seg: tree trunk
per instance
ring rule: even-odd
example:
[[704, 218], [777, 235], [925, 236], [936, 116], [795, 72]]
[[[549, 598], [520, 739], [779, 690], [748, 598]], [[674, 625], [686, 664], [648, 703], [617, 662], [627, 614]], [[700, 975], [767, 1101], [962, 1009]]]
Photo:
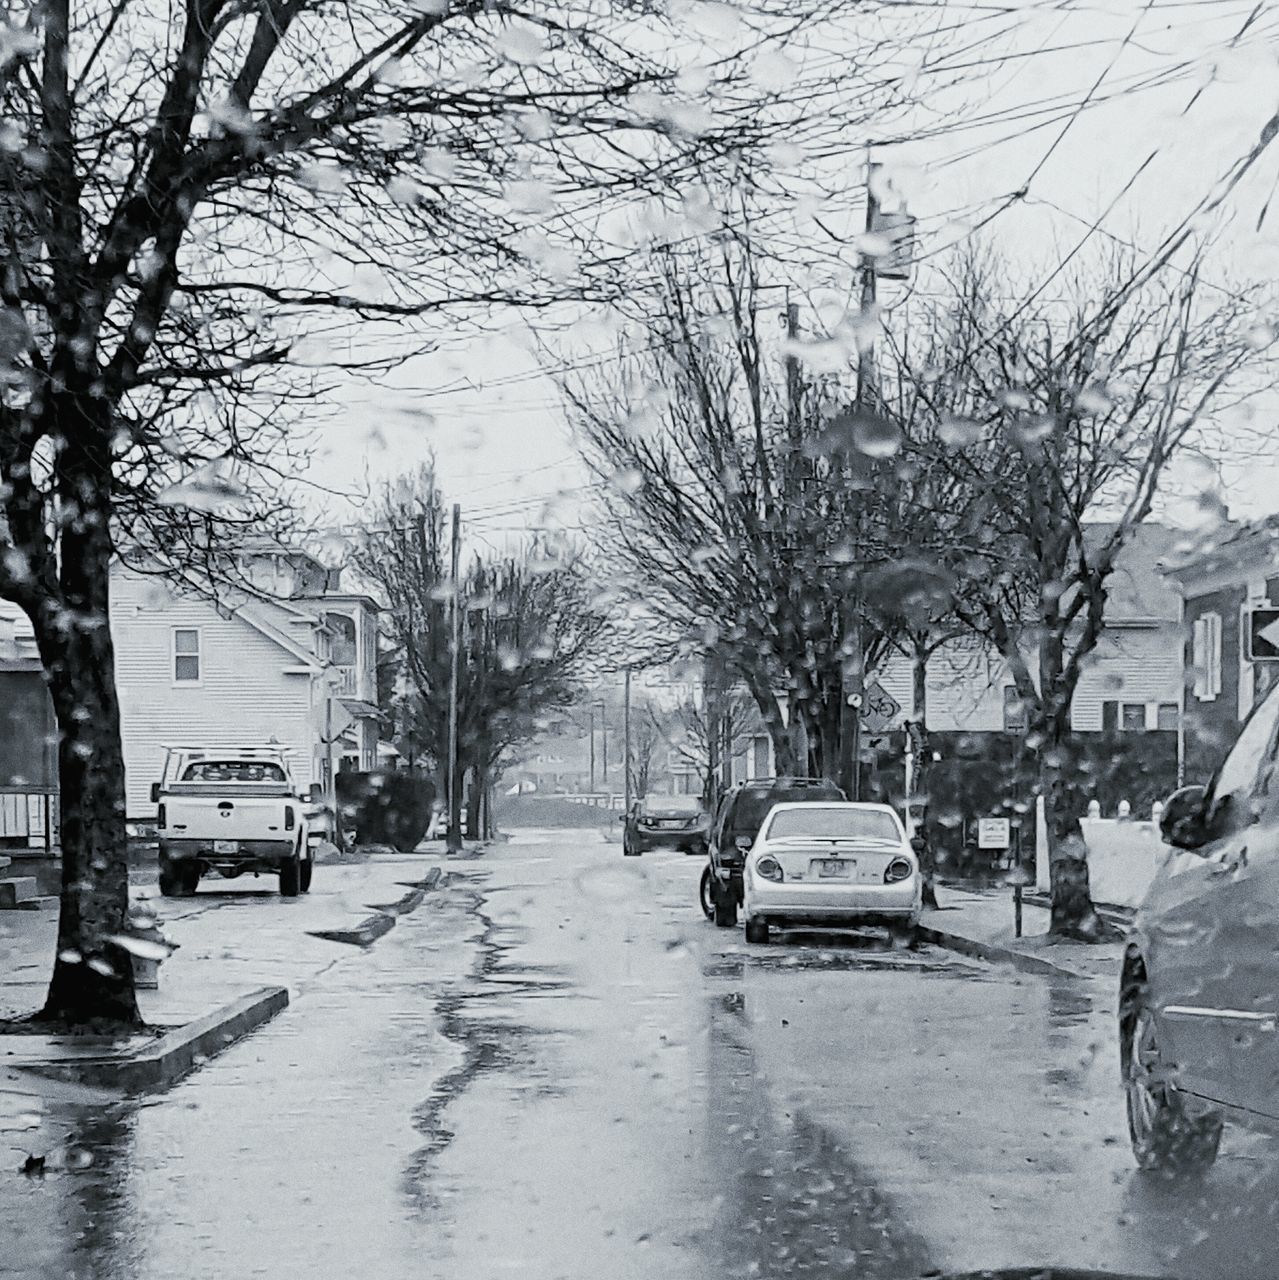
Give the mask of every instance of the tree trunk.
[[87, 520], [76, 536], [64, 535], [62, 581], [69, 605], [48, 601], [32, 620], [51, 695], [59, 733], [58, 755], [61, 820], [62, 876], [56, 956], [47, 998], [37, 1020], [78, 1026], [139, 1028], [143, 1025], [136, 1001], [131, 954], [116, 940], [130, 932], [123, 757], [114, 673], [114, 654], [108, 621], [111, 545], [108, 531]]
[[[779, 775], [790, 775], [798, 772], [799, 760], [792, 734], [782, 714], [780, 703], [770, 683], [754, 671], [743, 671], [743, 675], [769, 735], [773, 750], [775, 765], [775, 772]], [[791, 702], [790, 719], [793, 725], [797, 714], [793, 696]]]
[[[453, 780], [451, 802], [447, 816], [446, 839], [446, 851], [452, 853], [460, 852], [463, 847], [461, 815], [463, 811], [463, 798], [465, 771], [459, 750], [453, 772]], [[448, 763], [446, 758], [445, 771], [447, 777]]]
[[1050, 933], [1093, 942], [1112, 933], [1097, 914], [1091, 899], [1086, 849], [1079, 818], [1081, 797], [1078, 785], [1077, 763], [1069, 729], [1058, 716], [1049, 716], [1038, 752], [1038, 774], [1045, 801], [1045, 813], [1048, 838], [1051, 893]]
[[480, 838], [482, 834], [480, 825], [482, 797], [487, 784], [486, 770], [476, 764], [471, 770], [471, 785], [466, 797], [466, 829], [472, 839]]
[[[936, 855], [927, 831], [927, 790], [929, 757], [927, 727], [927, 673], [928, 651], [924, 644], [917, 643], [912, 654], [912, 718], [917, 730], [913, 747], [913, 775], [910, 786], [914, 796], [922, 797], [917, 833], [922, 837], [921, 869], [924, 880], [922, 898], [924, 906], [935, 908], [939, 906], [936, 895]], [[909, 794], [905, 799], [909, 807], [913, 797]]]

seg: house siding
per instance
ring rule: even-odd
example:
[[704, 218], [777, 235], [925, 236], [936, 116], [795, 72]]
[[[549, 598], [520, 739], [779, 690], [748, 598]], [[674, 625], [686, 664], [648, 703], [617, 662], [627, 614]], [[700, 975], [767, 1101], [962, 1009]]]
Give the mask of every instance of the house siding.
[[[324, 698], [313, 695], [313, 679], [306, 674], [286, 674], [283, 668], [303, 664], [244, 620], [223, 615], [206, 599], [176, 596], [161, 581], [122, 570], [113, 575], [111, 620], [126, 772], [127, 810], [130, 817], [150, 816], [155, 811], [148, 792], [162, 770], [166, 743], [191, 743], [224, 747], [276, 739], [291, 752], [290, 760], [300, 785], [322, 780], [322, 762], [318, 757]], [[172, 629], [195, 626], [201, 632], [201, 683], [196, 687], [172, 683]]]

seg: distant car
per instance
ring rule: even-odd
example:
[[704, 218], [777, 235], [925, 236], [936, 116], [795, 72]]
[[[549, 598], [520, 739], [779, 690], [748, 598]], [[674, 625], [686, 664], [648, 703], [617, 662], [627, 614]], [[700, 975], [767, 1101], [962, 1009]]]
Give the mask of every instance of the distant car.
[[742, 896], [742, 870], [746, 850], [752, 845], [765, 818], [774, 805], [784, 802], [846, 800], [843, 791], [827, 779], [781, 776], [744, 781], [733, 786], [722, 796], [711, 824], [708, 842], [708, 863], [701, 879], [699, 894], [702, 910], [721, 928], [735, 927]]
[[896, 812], [888, 805], [845, 802], [815, 803], [778, 803], [770, 811], [745, 859], [743, 908], [747, 942], [768, 943], [771, 928], [806, 927], [843, 928], [871, 925], [886, 926], [897, 943], [913, 946], [922, 906], [922, 880], [918, 861]]
[[1161, 833], [1171, 847], [1138, 909], [1124, 955], [1120, 991], [1119, 1034], [1131, 1145], [1138, 1164], [1145, 1169], [1190, 1173], [1204, 1170], [1215, 1160], [1225, 1119], [1274, 1130], [1279, 1121], [1279, 854], [1279, 691], [1277, 687], [1252, 711], [1224, 763], [1207, 787], [1185, 787], [1168, 798], [1161, 819]]
[[709, 817], [700, 798], [695, 796], [648, 796], [634, 803], [625, 818], [623, 847], [625, 856], [636, 856], [656, 847], [675, 847], [687, 853], [705, 854]]

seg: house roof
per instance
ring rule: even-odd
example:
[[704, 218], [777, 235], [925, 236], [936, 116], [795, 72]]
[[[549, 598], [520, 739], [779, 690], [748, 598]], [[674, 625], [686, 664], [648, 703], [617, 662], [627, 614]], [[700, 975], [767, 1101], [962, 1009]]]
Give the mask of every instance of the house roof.
[[[1138, 525], [1131, 530], [1116, 559], [1115, 566], [1107, 582], [1106, 623], [1111, 626], [1129, 623], [1177, 622], [1180, 618], [1180, 594], [1165, 578], [1164, 565], [1174, 554], [1181, 536], [1175, 529], [1152, 522]], [[1087, 535], [1090, 541], [1098, 541], [1115, 528], [1109, 524], [1089, 525]]]
[[1197, 538], [1186, 538], [1167, 568], [1168, 575], [1182, 587], [1183, 594], [1199, 580], [1209, 579], [1214, 589], [1237, 584], [1253, 577], [1265, 577], [1279, 574], [1279, 516], [1272, 516], [1246, 524], [1226, 523]]
[[247, 623], [265, 637], [278, 645], [304, 665], [322, 670], [324, 665], [314, 652], [294, 640], [278, 627], [278, 620], [270, 617], [264, 602], [254, 601], [232, 609], [231, 614]]

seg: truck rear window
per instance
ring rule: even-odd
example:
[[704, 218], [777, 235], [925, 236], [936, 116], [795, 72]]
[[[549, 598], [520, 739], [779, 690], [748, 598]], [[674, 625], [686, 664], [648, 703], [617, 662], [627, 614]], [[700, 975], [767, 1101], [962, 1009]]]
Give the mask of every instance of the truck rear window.
[[269, 762], [247, 761], [201, 761], [187, 765], [180, 780], [187, 782], [222, 783], [282, 783], [287, 781], [284, 771], [280, 765]]

